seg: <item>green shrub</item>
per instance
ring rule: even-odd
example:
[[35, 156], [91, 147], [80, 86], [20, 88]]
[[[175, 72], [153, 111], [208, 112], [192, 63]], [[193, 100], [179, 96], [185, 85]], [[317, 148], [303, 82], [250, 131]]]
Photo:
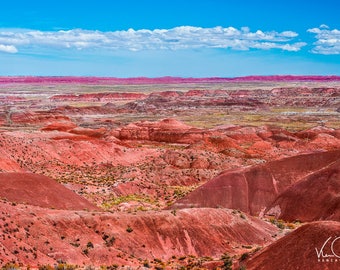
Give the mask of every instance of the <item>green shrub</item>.
[[11, 263], [6, 263], [5, 265], [0, 268], [3, 270], [19, 270], [20, 268], [17, 264]]
[[240, 258], [241, 262], [242, 261], [246, 260], [249, 256], [249, 254], [250, 253], [246, 252], [242, 254]]
[[221, 260], [223, 261], [223, 264], [221, 268], [224, 270], [232, 270], [232, 258], [228, 255], [230, 254], [225, 253], [221, 256]]
[[47, 265], [43, 265], [39, 266], [39, 268], [37, 269], [42, 270], [54, 270], [54, 268], [48, 264]]

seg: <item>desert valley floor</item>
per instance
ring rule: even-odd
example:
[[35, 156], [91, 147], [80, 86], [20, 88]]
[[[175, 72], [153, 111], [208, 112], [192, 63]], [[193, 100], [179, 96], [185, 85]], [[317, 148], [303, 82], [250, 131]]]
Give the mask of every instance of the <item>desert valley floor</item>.
[[0, 77], [0, 266], [6, 269], [28, 268], [53, 269], [248, 269], [340, 269], [340, 77], [308, 77], [276, 76], [263, 77], [187, 79], [166, 77], [155, 79], [139, 78], [127, 79], [72, 77]]

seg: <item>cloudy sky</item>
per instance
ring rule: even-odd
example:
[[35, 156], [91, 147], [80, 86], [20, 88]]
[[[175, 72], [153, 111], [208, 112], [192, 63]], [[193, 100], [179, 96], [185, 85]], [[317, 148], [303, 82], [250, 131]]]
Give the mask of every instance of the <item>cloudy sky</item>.
[[272, 75], [283, 74], [306, 75], [340, 75], [340, 21], [339, 17], [340, 1], [334, 0], [287, 0], [283, 1], [253, 0], [128, 0], [121, 1], [92, 0], [19, 0], [1, 2], [0, 17], [0, 75], [64, 75], [131, 77], [141, 76], [154, 77], [164, 76], [205, 77], [213, 76], [228, 77], [251, 75]]

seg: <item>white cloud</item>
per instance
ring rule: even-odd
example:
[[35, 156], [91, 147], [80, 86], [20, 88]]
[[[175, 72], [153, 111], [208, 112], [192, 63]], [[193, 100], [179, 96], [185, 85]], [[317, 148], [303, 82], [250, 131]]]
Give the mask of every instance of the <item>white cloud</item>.
[[11, 45], [6, 45], [0, 44], [0, 52], [13, 53], [14, 53], [18, 52], [17, 48], [15, 46]]
[[325, 24], [321, 24], [320, 27], [321, 28], [329, 29], [329, 26]]
[[239, 29], [232, 27], [224, 28], [220, 26], [211, 28], [207, 28], [188, 26], [180, 26], [170, 29], [159, 29], [151, 30], [145, 29], [139, 30], [129, 29], [126, 31], [120, 31], [106, 32], [76, 29], [65, 31], [52, 31], [22, 30], [18, 31], [4, 30], [0, 31], [0, 44], [9, 50], [9, 48], [15, 49], [15, 46], [19, 48], [37, 48], [35, 47], [60, 48], [91, 49], [105, 49], [114, 50], [125, 49], [133, 51], [146, 50], [174, 50], [190, 48], [229, 48], [235, 50], [264, 49], [279, 49], [289, 51], [297, 51], [306, 44], [302, 42], [294, 42], [294, 38], [299, 35], [293, 31], [275, 32], [277, 31], [264, 32], [260, 30], [253, 32], [247, 27], [243, 27]]
[[318, 28], [313, 28], [306, 30], [309, 32], [315, 34], [315, 39], [316, 37], [317, 41], [313, 43], [315, 45], [313, 49], [312, 50], [313, 53], [318, 54], [331, 55], [340, 54], [340, 31], [336, 29], [330, 30], [328, 26], [323, 24]]

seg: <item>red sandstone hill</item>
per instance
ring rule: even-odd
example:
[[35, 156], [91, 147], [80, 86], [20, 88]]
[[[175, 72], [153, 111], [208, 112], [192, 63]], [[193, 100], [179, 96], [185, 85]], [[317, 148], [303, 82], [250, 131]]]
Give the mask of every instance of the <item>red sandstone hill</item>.
[[174, 212], [167, 211], [151, 212], [141, 212], [137, 214], [72, 211], [47, 209], [19, 204], [15, 206], [9, 203], [0, 201], [0, 210], [3, 214], [0, 224], [3, 229], [0, 236], [0, 265], [6, 261], [13, 260], [24, 265], [53, 264], [60, 260], [71, 264], [100, 266], [116, 264], [121, 265], [142, 265], [145, 260], [151, 261], [155, 259], [162, 262], [183, 256], [209, 256], [218, 258], [225, 252], [232, 254], [237, 254], [245, 250], [242, 246], [251, 246], [266, 245], [275, 239], [271, 236], [277, 232], [277, 228], [258, 219], [223, 209], [187, 209]]
[[[43, 174], [64, 183], [74, 183], [69, 187], [97, 205], [102, 205], [103, 200], [111, 201], [112, 196], [123, 196], [136, 195], [161, 202], [160, 209], [180, 197], [175, 194], [179, 192], [181, 197], [190, 190], [178, 192], [178, 187], [200, 185], [213, 178], [221, 172], [233, 168], [238, 168], [301, 153], [319, 150], [339, 149], [338, 131], [332, 128], [320, 127], [296, 133], [268, 126], [259, 127], [226, 125], [211, 129], [195, 128], [174, 119], [168, 118], [160, 121], [139, 121], [131, 124], [114, 127], [80, 126], [75, 120], [43, 122], [40, 131], [12, 131], [0, 132], [0, 170], [4, 172], [15, 172], [28, 171]], [[289, 173], [294, 163], [288, 166], [285, 173]], [[89, 185], [96, 185], [96, 190], [88, 187]], [[103, 185], [107, 193], [102, 193]]]
[[[247, 270], [272, 270], [270, 269], [281, 270], [293, 269], [334, 270], [339, 269], [339, 257], [334, 257], [340, 255], [340, 240], [334, 240], [340, 235], [340, 223], [332, 221], [320, 221], [304, 225], [288, 235], [278, 240], [264, 249], [260, 253], [249, 260], [245, 265]], [[318, 258], [318, 254], [326, 241], [330, 236], [331, 238], [325, 245], [323, 249], [323, 254], [324, 256], [328, 255], [333, 256], [326, 258], [320, 254], [320, 258]], [[333, 248], [334, 252], [332, 252], [331, 247], [333, 242]]]
[[11, 121], [12, 123], [21, 124], [38, 124], [54, 122], [61, 121], [70, 121], [69, 117], [59, 113], [54, 113], [52, 114], [45, 111], [36, 111], [38, 112], [32, 111], [26, 111], [22, 112], [15, 112], [11, 114]]
[[282, 219], [289, 221], [299, 220], [304, 221], [323, 220], [328, 219], [340, 221], [340, 158], [334, 162], [322, 169], [314, 173], [310, 174], [295, 184], [291, 186], [279, 195], [277, 199], [269, 207], [267, 213], [276, 214], [276, 217]]
[[158, 122], [152, 122], [144, 121], [133, 123], [118, 129], [112, 131], [112, 135], [122, 140], [137, 140], [152, 141], [172, 143], [190, 143], [202, 140], [205, 130], [194, 128], [174, 119], [165, 119]]
[[340, 150], [335, 151], [319, 152], [295, 156], [288, 158], [270, 162], [263, 164], [242, 169], [228, 170], [222, 173], [194, 191], [171, 206], [174, 209], [178, 208], [197, 207], [223, 207], [242, 210], [253, 215], [257, 215], [264, 211], [277, 197], [280, 194], [293, 184], [298, 182], [308, 175], [312, 174], [328, 166], [332, 163], [340, 159]]
[[80, 210], [85, 209], [94, 210], [100, 210], [97, 207], [57, 182], [45, 176], [31, 173], [0, 173], [0, 197], [16, 203], [22, 203], [49, 208]]

